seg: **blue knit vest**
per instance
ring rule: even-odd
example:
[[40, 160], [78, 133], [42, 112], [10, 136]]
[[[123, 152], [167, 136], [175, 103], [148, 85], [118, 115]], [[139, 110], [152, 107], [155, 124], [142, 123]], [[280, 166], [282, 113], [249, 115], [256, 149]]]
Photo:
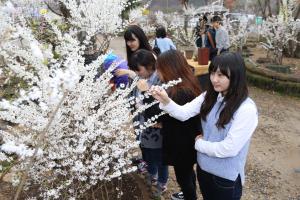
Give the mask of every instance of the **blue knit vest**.
[[[249, 140], [240, 151], [237, 155], [233, 157], [223, 158], [212, 157], [202, 153], [198, 152], [197, 155], [197, 159], [198, 163], [202, 170], [217, 176], [230, 180], [235, 181], [239, 174], [241, 178], [242, 184], [244, 184], [245, 178], [245, 174], [244, 170], [248, 151], [250, 142], [250, 138]], [[206, 121], [201, 120], [204, 136], [204, 140], [212, 142], [219, 142], [225, 139], [232, 124], [232, 120], [227, 124], [226, 124], [224, 129], [220, 128], [219, 130], [216, 126], [217, 120], [218, 122], [219, 115], [221, 111], [224, 106], [220, 108], [221, 102], [217, 101], [211, 111], [207, 116]], [[254, 103], [250, 98], [247, 98], [242, 104], [246, 102], [249, 103], [249, 102]], [[235, 115], [234, 113], [233, 118], [234, 120]]]

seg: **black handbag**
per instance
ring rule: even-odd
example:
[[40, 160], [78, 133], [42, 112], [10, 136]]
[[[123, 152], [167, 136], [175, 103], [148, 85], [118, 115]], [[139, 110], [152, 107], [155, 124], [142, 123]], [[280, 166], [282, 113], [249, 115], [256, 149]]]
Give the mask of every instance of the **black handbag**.
[[160, 55], [161, 51], [157, 44], [157, 40], [155, 38], [155, 45], [154, 43], [153, 51], [154, 51], [156, 55]]

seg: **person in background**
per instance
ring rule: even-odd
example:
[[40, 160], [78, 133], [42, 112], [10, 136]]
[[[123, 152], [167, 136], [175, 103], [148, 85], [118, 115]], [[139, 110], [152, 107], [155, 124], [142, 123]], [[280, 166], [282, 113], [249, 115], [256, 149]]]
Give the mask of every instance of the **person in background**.
[[111, 53], [107, 55], [103, 63], [103, 70], [105, 71], [109, 69], [109, 67], [113, 66], [114, 63], [116, 65], [113, 71], [112, 70], [113, 77], [110, 81], [113, 86], [113, 88], [124, 88], [127, 86], [128, 82], [128, 76], [126, 75], [121, 75], [119, 77], [116, 73], [117, 70], [122, 69], [128, 69], [127, 61], [123, 59], [112, 53]]
[[197, 159], [198, 163], [197, 170], [197, 176], [199, 183], [201, 192], [204, 200], [237, 200], [241, 199], [243, 185], [245, 181], [245, 166], [251, 137], [255, 130], [258, 124], [258, 117], [257, 108], [254, 102], [248, 95], [248, 91], [246, 79], [246, 70], [244, 61], [241, 55], [237, 53], [231, 53], [227, 52], [215, 57], [209, 66], [210, 84], [206, 92], [203, 93], [190, 102], [182, 106], [178, 105], [175, 101], [168, 97], [168, 93], [159, 87], [155, 86], [150, 90], [154, 98], [161, 102], [159, 107], [171, 116], [181, 121], [186, 121], [200, 113], [201, 123], [203, 134], [195, 137], [195, 148], [197, 151]]
[[205, 43], [204, 45], [205, 36], [207, 29], [207, 28], [206, 24], [208, 20], [206, 16], [206, 15], [199, 17], [199, 21], [197, 22], [196, 26], [193, 31], [195, 36], [195, 42], [197, 47], [199, 48], [204, 47]]
[[[164, 164], [173, 166], [174, 168], [176, 179], [180, 187], [182, 192], [172, 194], [171, 199], [176, 200], [180, 199], [191, 200], [196, 200], [196, 178], [194, 170], [194, 166], [196, 162], [196, 152], [194, 148], [194, 139], [199, 133], [199, 117], [195, 116], [184, 122], [178, 120], [168, 115], [164, 115], [159, 120], [162, 124], [162, 131], [161, 129], [163, 144], [162, 143], [163, 155], [163, 160]], [[157, 69], [157, 73], [161, 81], [165, 83], [169, 81], [181, 78], [182, 81], [178, 84], [168, 89], [167, 92], [179, 105], [183, 105], [196, 97], [200, 94], [200, 87], [198, 81], [194, 75], [183, 55], [178, 50], [170, 50], [161, 54], [157, 59], [156, 65]]]
[[216, 47], [217, 55], [219, 55], [224, 52], [229, 51], [230, 43], [228, 31], [221, 25], [222, 20], [220, 16], [214, 16], [211, 20], [213, 26], [216, 31], [215, 42], [216, 40]]
[[126, 42], [126, 48], [127, 58], [129, 69], [131, 69], [131, 62], [130, 64], [131, 57], [133, 53], [140, 49], [144, 49], [147, 50], [152, 51], [152, 49], [146, 36], [144, 32], [139, 26], [135, 25], [130, 25], [127, 29], [124, 34], [125, 44]]
[[210, 55], [209, 60], [211, 60], [217, 55], [216, 44], [215, 35], [216, 37], [216, 30], [211, 26], [210, 25], [208, 29], [207, 29], [205, 41], [205, 45], [210, 51]]
[[176, 48], [173, 42], [170, 38], [167, 38], [167, 35], [166, 30], [163, 26], [159, 26], [156, 30], [156, 37], [154, 41], [153, 42], [153, 48], [154, 52], [158, 55], [168, 50], [175, 49], [177, 49]]

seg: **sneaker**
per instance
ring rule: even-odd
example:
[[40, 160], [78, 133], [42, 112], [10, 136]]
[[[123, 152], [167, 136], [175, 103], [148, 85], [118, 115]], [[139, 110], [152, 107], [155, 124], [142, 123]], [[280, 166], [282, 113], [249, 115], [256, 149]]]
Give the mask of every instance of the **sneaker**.
[[171, 200], [184, 200], [184, 197], [183, 192], [177, 192], [179, 193], [175, 193], [171, 195]]
[[167, 184], [160, 184], [160, 182], [157, 186], [157, 189], [160, 194], [162, 194], [167, 191]]
[[157, 184], [157, 177], [152, 175], [148, 174], [146, 177], [147, 184], [150, 186], [156, 186]]
[[162, 184], [158, 183], [156, 188], [157, 189], [153, 191], [153, 194], [156, 199], [160, 199], [161, 195], [165, 192], [166, 192], [167, 188], [166, 184]]
[[153, 186], [157, 186], [157, 179], [152, 179], [151, 182], [152, 187]]

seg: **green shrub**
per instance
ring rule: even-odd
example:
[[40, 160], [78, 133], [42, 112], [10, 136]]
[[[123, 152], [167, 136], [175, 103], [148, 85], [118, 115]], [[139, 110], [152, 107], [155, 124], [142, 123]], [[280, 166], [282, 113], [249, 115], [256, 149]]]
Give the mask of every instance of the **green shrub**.
[[287, 94], [293, 96], [300, 97], [300, 83], [290, 82], [286, 81], [282, 81], [275, 79], [270, 78], [256, 74], [253, 73], [249, 71], [247, 71], [247, 79], [250, 84], [263, 89], [272, 90], [278, 92], [282, 94]]
[[269, 65], [265, 65], [267, 66], [265, 67], [269, 69], [280, 73], [291, 74], [291, 71], [290, 66], [281, 65], [273, 64], [267, 64]]

